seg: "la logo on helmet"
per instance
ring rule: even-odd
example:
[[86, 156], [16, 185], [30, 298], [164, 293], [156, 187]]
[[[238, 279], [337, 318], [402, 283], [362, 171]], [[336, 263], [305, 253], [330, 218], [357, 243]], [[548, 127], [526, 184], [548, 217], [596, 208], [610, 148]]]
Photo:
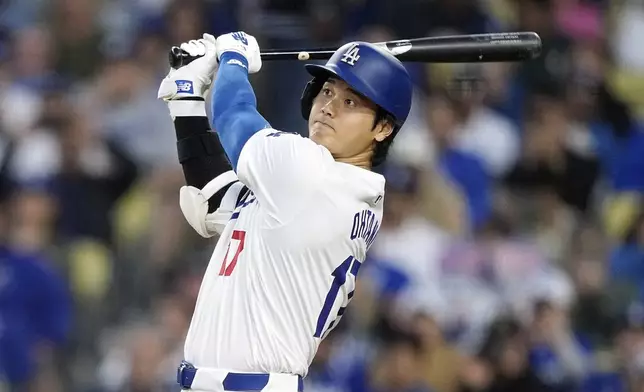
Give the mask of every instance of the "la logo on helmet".
[[358, 44], [352, 44], [347, 50], [343, 56], [341, 60], [341, 61], [346, 63], [352, 66], [354, 66], [356, 61], [358, 61], [360, 57], [359, 54], [359, 48]]

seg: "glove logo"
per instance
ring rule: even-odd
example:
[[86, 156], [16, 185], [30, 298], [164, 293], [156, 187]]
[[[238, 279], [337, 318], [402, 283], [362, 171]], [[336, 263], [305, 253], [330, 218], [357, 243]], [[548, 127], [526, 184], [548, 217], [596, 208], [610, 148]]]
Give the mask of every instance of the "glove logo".
[[183, 93], [194, 94], [194, 90], [192, 81], [186, 80], [176, 80], [177, 90], [178, 93]]
[[232, 64], [240, 66], [244, 68], [247, 68], [245, 64], [241, 61], [237, 59], [231, 59], [227, 61], [226, 64]]
[[248, 41], [245, 34], [242, 32], [234, 32], [236, 33], [232, 33], [232, 37], [236, 40], [239, 41], [245, 45], [248, 45]]

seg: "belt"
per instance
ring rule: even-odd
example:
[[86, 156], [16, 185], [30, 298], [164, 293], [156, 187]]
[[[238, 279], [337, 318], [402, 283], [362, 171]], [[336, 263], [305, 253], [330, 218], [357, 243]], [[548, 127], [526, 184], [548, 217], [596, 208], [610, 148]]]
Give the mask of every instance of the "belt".
[[[262, 391], [269, 383], [271, 377], [271, 373], [248, 373], [228, 372], [223, 379], [222, 383], [225, 391]], [[187, 361], [182, 361], [177, 370], [177, 383], [184, 389], [191, 389], [194, 380], [198, 369]], [[298, 392], [303, 392], [303, 380], [301, 376], [298, 376]]]

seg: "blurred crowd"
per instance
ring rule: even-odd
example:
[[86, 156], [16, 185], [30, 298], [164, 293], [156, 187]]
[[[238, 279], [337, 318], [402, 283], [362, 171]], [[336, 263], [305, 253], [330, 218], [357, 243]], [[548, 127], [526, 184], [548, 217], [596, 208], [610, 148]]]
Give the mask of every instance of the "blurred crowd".
[[[541, 34], [544, 50], [539, 60], [517, 64], [406, 64], [416, 86], [413, 113], [396, 140], [387, 164], [377, 169], [388, 179], [383, 225], [359, 279], [356, 295], [341, 325], [324, 341], [305, 382], [309, 392], [400, 392], [549, 391], [574, 392], [644, 391], [644, 49], [644, 1], [638, 0], [0, 0], [0, 351], [0, 391], [139, 392], [176, 390], [175, 373], [200, 280], [216, 240], [203, 240], [190, 230], [178, 207], [178, 189], [184, 182], [176, 154], [174, 132], [165, 104], [155, 99], [158, 84], [168, 70], [168, 47], [201, 35], [243, 30], [255, 35], [263, 49], [337, 45], [357, 38], [372, 42], [437, 35], [530, 30]], [[308, 77], [299, 61], [265, 62], [261, 73], [252, 76], [260, 110], [275, 128], [306, 134], [306, 123], [299, 115], [299, 97]]]

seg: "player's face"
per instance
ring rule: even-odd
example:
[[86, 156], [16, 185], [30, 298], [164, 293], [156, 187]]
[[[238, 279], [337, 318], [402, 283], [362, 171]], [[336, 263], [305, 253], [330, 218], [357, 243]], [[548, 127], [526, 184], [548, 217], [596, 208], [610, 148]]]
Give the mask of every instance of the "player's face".
[[336, 159], [348, 159], [364, 155], [370, 156], [375, 142], [382, 141], [392, 133], [392, 125], [384, 121], [374, 126], [377, 109], [375, 104], [355, 92], [343, 81], [336, 79], [329, 79], [323, 86], [320, 92], [314, 100], [309, 120], [309, 137], [315, 142], [326, 147]]

